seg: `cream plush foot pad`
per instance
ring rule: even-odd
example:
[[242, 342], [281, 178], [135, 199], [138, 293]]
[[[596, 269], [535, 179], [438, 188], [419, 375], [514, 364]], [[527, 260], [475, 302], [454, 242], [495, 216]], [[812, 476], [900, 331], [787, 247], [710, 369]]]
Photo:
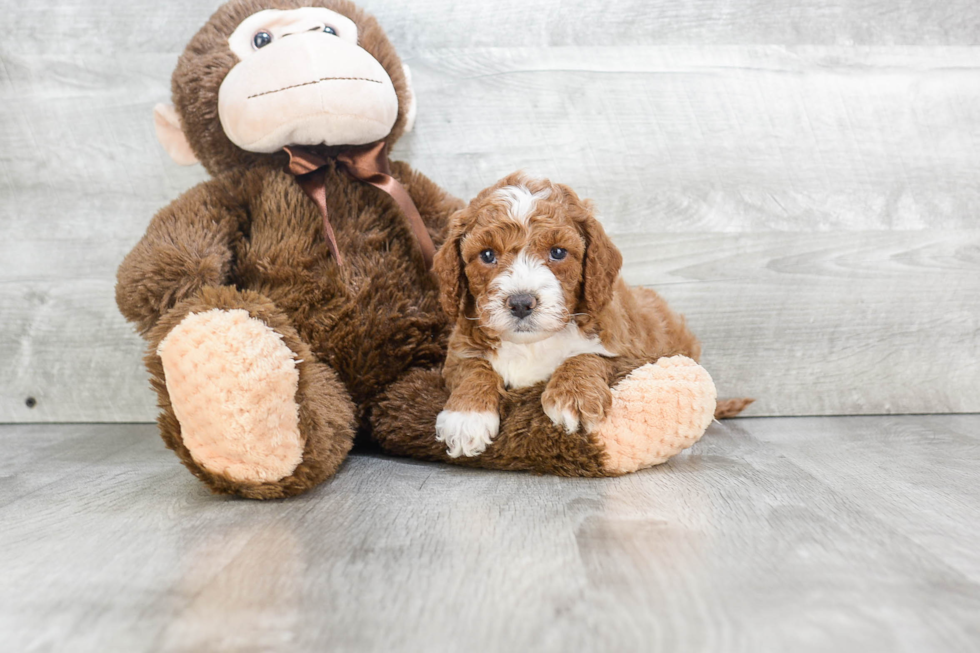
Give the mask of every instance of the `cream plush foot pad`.
[[302, 460], [304, 444], [298, 425], [298, 408], [295, 399], [299, 378], [293, 352], [283, 343], [281, 335], [243, 310], [214, 309], [201, 313], [189, 314], [161, 342], [157, 351], [163, 363], [168, 393], [181, 429], [182, 440], [196, 462], [209, 471], [237, 482], [254, 483], [276, 481], [291, 474]]
[[698, 441], [712, 421], [716, 403], [716, 391], [712, 380], [705, 369], [689, 358], [675, 355], [638, 368], [612, 389], [613, 403], [607, 418], [597, 428], [595, 435], [604, 446], [607, 454], [606, 471], [616, 474], [623, 474], [662, 463]]

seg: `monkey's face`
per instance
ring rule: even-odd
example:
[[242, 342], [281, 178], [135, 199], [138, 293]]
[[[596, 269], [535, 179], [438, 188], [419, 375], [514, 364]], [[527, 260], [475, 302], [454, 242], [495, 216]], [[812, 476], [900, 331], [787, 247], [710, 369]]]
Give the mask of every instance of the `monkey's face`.
[[229, 139], [243, 150], [262, 153], [276, 152], [287, 145], [329, 146], [366, 144], [384, 138], [391, 130], [398, 116], [398, 100], [392, 80], [379, 62], [358, 44], [358, 27], [350, 18], [324, 7], [306, 7], [292, 10], [264, 10], [251, 15], [238, 26], [227, 41], [239, 61], [226, 76], [219, 90], [218, 109], [222, 128]]
[[283, 146], [295, 145], [326, 149], [327, 156], [343, 148], [385, 140], [390, 147], [414, 123], [415, 105], [409, 73], [375, 19], [348, 0], [228, 0], [191, 40], [177, 64], [172, 83], [174, 106], [158, 105], [155, 110], [157, 137], [175, 160], [186, 165], [199, 160], [212, 174], [271, 161], [284, 162]]

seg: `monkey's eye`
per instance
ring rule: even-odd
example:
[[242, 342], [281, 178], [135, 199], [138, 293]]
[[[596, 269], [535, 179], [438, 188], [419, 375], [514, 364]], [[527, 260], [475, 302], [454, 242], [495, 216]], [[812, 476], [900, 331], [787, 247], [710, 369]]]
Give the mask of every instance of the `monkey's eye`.
[[563, 248], [559, 247], [552, 247], [550, 251], [550, 256], [551, 260], [558, 261], [565, 259], [567, 256], [567, 250]]
[[337, 34], [336, 30], [332, 27], [328, 25], [324, 27], [323, 31], [324, 33], [336, 36]]
[[481, 251], [479, 255], [482, 261], [487, 264], [493, 264], [496, 260], [496, 255], [493, 249], [486, 249]]
[[259, 49], [271, 43], [272, 39], [272, 35], [267, 31], [263, 30], [256, 33], [253, 38], [252, 42], [254, 49]]

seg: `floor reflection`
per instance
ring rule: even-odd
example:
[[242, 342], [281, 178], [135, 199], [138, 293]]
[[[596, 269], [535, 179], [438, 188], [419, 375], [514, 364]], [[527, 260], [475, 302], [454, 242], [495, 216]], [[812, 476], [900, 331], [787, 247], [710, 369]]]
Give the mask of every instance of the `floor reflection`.
[[262, 525], [229, 527], [209, 535], [204, 541], [187, 553], [181, 578], [174, 590], [188, 601], [164, 631], [161, 649], [178, 651], [241, 652], [279, 650], [287, 648], [294, 642], [300, 621], [300, 607], [305, 566], [304, 551], [289, 521], [279, 519]]

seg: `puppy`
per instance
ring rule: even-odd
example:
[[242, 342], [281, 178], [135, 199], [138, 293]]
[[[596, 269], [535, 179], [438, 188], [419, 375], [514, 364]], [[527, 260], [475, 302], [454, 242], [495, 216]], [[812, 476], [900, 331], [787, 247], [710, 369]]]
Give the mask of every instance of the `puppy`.
[[570, 433], [582, 427], [589, 433], [602, 421], [611, 404], [612, 359], [621, 356], [651, 362], [663, 356], [683, 354], [697, 361], [701, 347], [680, 316], [670, 311], [662, 297], [650, 289], [628, 286], [619, 275], [623, 258], [595, 217], [592, 205], [566, 186], [515, 173], [482, 191], [466, 208], [454, 215], [447, 240], [436, 254], [434, 268], [439, 280], [442, 306], [455, 323], [443, 372], [451, 396], [436, 422], [437, 439], [447, 445], [450, 457], [475, 456], [483, 452], [499, 431], [499, 402], [505, 391], [548, 381], [540, 400], [547, 417]]

